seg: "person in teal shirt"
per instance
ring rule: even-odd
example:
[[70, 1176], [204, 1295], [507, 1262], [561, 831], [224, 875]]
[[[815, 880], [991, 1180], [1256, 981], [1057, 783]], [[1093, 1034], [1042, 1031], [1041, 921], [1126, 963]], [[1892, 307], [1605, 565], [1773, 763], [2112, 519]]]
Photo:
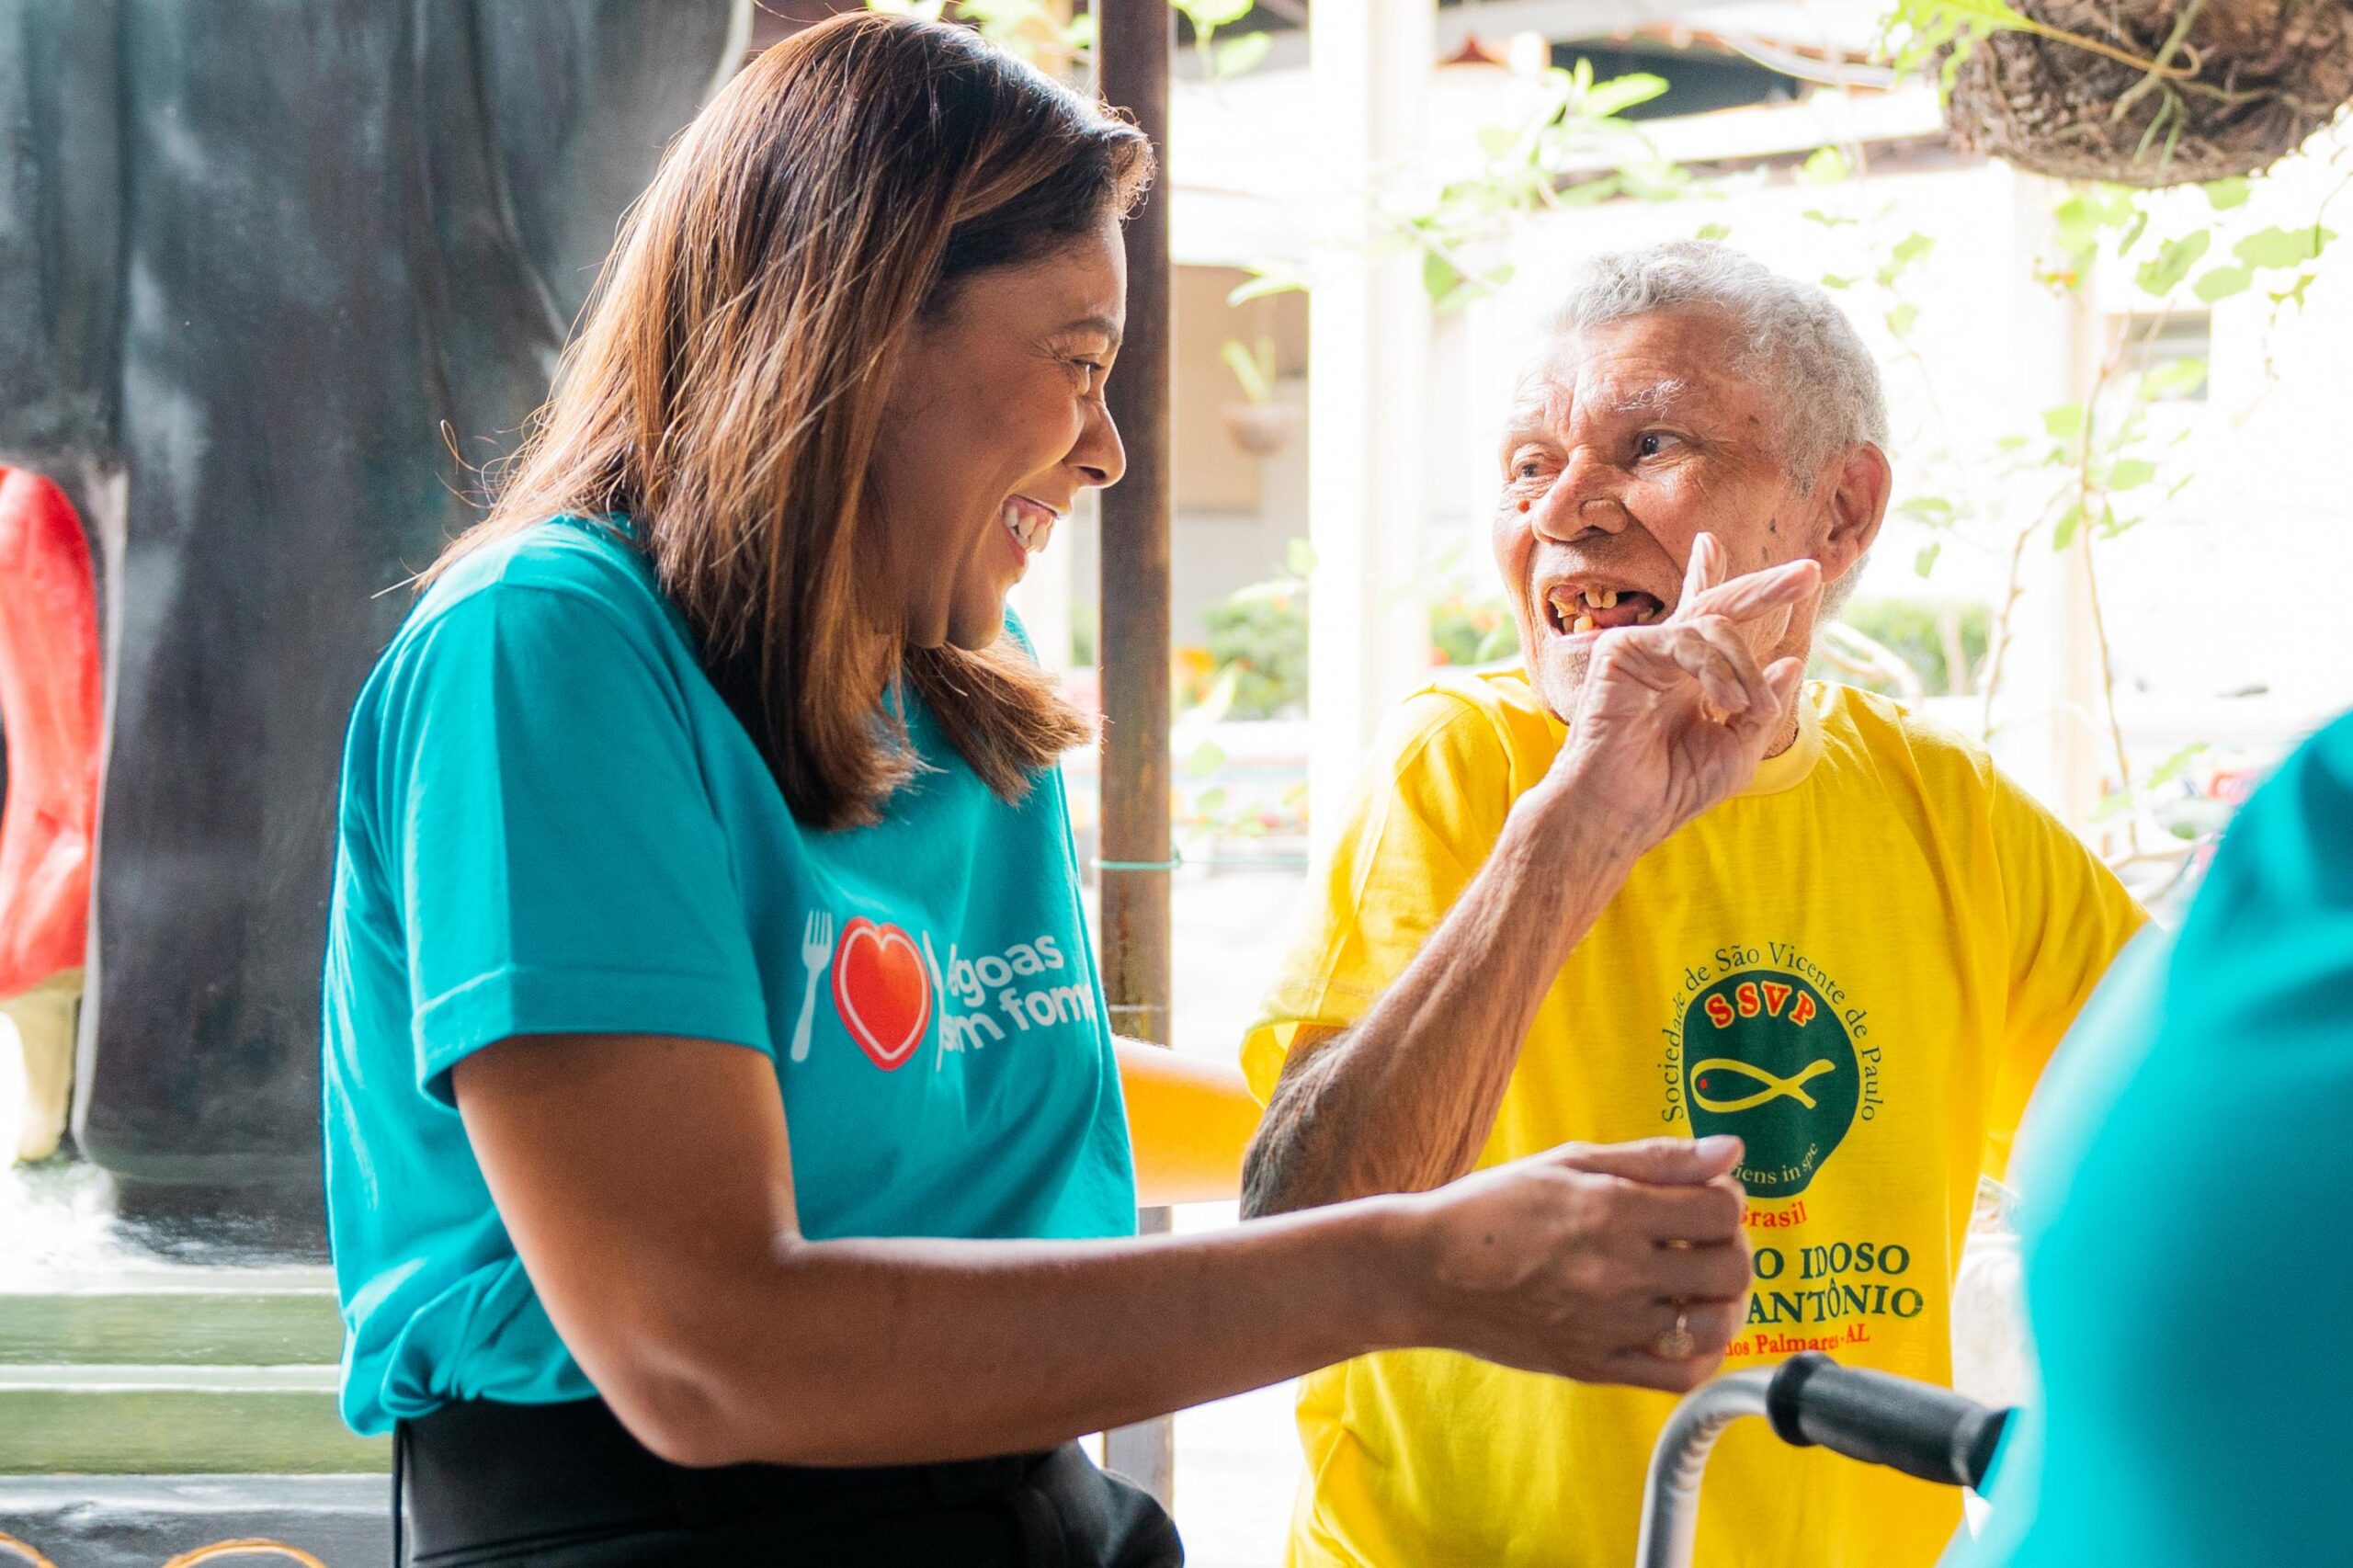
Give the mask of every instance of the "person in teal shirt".
[[[1151, 149], [1135, 128], [951, 25], [851, 14], [809, 28], [748, 63], [681, 135], [626, 226], [556, 384], [483, 524], [451, 545], [358, 699], [346, 748], [323, 1006], [329, 1221], [347, 1336], [342, 1404], [355, 1428], [393, 1434], [398, 1557], [415, 1564], [824, 1563], [1163, 1568], [1182, 1551], [1158, 1504], [1090, 1463], [1075, 1438], [1379, 1348], [1434, 1346], [1562, 1374], [1686, 1388], [1715, 1366], [1748, 1278], [1731, 1140], [1559, 1150], [1446, 1185], [1194, 1236], [1142, 1236], [1122, 1083], [1167, 1075], [1168, 1053], [1115, 1041], [1090, 953], [1056, 758], [1091, 732], [1007, 627], [1006, 594], [1083, 491], [1116, 482], [1125, 458], [1103, 395], [1126, 319], [1121, 221], [1151, 175]], [[1711, 689], [1765, 690], [1754, 664], [1713, 654]]]
[[1084, 925], [1060, 775], [1050, 769], [1018, 803], [995, 797], [959, 758], [919, 699], [903, 715], [920, 769], [870, 826], [809, 832], [790, 812], [756, 748], [699, 668], [691, 638], [623, 526], [563, 517], [466, 554], [422, 598], [358, 699], [347, 761], [333, 929], [326, 960], [329, 1193], [339, 1266], [381, 1288], [353, 1294], [344, 1412], [355, 1428], [373, 1432], [457, 1398], [538, 1403], [595, 1393], [536, 1300], [466, 1146], [449, 1087], [452, 1065], [483, 1046], [523, 1033], [666, 1033], [746, 1045], [773, 1061], [793, 1140], [794, 1192], [805, 1236], [1105, 1237], [1133, 1233], [1136, 1200], [1115, 1060]]
[[2027, 1294], [2040, 1389], [1997, 1461], [1985, 1534], [1948, 1559], [1966, 1568], [2063, 1568], [2101, 1561], [2143, 1568], [2339, 1562], [2352, 1554], [2339, 1489], [2353, 1470], [2353, 1348], [2330, 1327], [2353, 1294], [2353, 1253], [2331, 1220], [2353, 1136], [2353, 717], [2308, 740], [2236, 815], [2177, 934], [2143, 936], [2121, 959], [2048, 1072], [2024, 1137], [2022, 1235]]

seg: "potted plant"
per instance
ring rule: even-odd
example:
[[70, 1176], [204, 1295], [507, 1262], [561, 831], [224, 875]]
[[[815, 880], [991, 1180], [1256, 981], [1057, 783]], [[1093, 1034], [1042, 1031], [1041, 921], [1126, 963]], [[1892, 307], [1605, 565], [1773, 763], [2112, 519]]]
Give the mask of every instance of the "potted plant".
[[1275, 351], [1271, 340], [1261, 337], [1254, 348], [1231, 339], [1222, 346], [1221, 356], [1243, 392], [1245, 401], [1227, 403], [1223, 413], [1230, 436], [1245, 451], [1262, 458], [1277, 453], [1285, 446], [1299, 423], [1300, 410], [1296, 405], [1273, 402]]

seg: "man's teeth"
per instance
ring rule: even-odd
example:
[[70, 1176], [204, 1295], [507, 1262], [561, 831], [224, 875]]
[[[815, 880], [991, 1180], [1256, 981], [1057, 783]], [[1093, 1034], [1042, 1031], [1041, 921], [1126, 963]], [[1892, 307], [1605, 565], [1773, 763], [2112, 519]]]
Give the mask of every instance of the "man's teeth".
[[[1552, 589], [1547, 597], [1556, 622], [1573, 635], [1595, 631], [1598, 627], [1597, 614], [1620, 608], [1624, 591], [1612, 588], [1588, 586], [1580, 590], [1565, 585]], [[1643, 597], [1633, 620], [1617, 624], [1649, 624], [1663, 612], [1656, 600]]]

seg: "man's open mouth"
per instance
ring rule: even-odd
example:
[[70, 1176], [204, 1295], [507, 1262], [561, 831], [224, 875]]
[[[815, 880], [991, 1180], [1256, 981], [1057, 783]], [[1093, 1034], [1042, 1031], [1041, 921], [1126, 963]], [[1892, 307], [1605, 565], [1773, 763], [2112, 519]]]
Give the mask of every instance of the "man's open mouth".
[[1563, 635], [1576, 635], [1621, 627], [1649, 624], [1663, 619], [1668, 612], [1665, 603], [1646, 591], [1587, 581], [1574, 581], [1554, 585], [1543, 596], [1544, 611], [1552, 631]]
[[1017, 545], [1025, 552], [1034, 554], [1046, 549], [1058, 516], [1052, 508], [1025, 496], [1016, 496], [1007, 500], [1001, 509], [1000, 520]]

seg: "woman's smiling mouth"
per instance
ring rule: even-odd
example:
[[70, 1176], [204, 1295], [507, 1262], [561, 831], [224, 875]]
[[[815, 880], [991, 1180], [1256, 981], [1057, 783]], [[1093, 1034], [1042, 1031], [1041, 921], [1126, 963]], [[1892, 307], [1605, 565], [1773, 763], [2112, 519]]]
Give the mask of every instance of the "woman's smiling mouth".
[[1000, 509], [999, 521], [1011, 542], [1025, 557], [1045, 550], [1059, 515], [1055, 509], [1025, 495], [1016, 495], [1007, 499]]

